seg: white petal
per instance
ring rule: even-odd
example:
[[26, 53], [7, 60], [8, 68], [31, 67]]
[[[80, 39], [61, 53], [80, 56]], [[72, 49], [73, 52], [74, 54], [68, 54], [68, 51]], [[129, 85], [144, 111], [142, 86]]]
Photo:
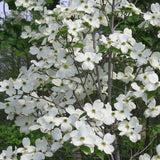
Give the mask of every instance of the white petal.
[[22, 143], [24, 147], [30, 146], [30, 139], [28, 138], [23, 138]]
[[113, 142], [115, 139], [115, 135], [110, 135], [112, 134], [108, 133], [104, 136], [104, 141], [108, 144], [114, 143]]

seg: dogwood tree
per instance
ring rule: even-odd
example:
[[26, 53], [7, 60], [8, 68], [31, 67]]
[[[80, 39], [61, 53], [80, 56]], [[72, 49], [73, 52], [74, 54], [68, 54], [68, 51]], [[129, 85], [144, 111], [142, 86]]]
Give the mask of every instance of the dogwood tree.
[[[63, 159], [72, 159], [76, 158], [85, 159], [107, 159], [118, 160], [123, 159], [156, 160], [160, 159], [160, 147], [157, 140], [156, 152], [152, 153], [148, 150], [153, 141], [158, 138], [155, 133], [148, 142], [148, 128], [149, 118], [157, 119], [160, 113], [160, 107], [158, 99], [160, 82], [159, 80], [160, 56], [158, 39], [160, 34], [158, 30], [160, 26], [160, 3], [155, 3], [151, 4], [151, 9], [145, 12], [135, 6], [137, 5], [126, 0], [83, 0], [61, 1], [54, 10], [47, 9], [45, 0], [16, 0], [16, 7], [23, 7], [30, 11], [35, 10], [40, 16], [29, 26], [24, 26], [21, 37], [28, 40], [32, 45], [30, 48], [29, 53], [35, 57], [31, 62], [30, 68], [22, 67], [17, 78], [5, 80], [0, 83], [0, 91], [6, 93], [7, 97], [4, 102], [0, 102], [0, 107], [8, 114], [7, 119], [14, 121], [16, 125], [20, 127], [20, 132], [26, 134], [26, 136], [22, 141], [22, 147], [14, 148], [10, 146], [0, 154], [0, 159], [5, 160], [35, 160], [52, 159], [61, 150]], [[35, 140], [33, 145], [27, 135], [36, 130], [41, 132], [42, 137]], [[155, 30], [153, 37], [147, 33], [151, 30]], [[127, 155], [123, 156], [124, 150]], [[141, 146], [137, 146], [140, 141]]]

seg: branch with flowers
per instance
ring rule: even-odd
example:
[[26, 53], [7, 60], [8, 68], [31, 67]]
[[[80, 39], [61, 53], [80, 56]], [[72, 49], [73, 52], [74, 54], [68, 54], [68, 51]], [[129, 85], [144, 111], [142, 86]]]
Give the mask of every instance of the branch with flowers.
[[[110, 159], [114, 160], [138, 158], [140, 155], [139, 160], [160, 159], [160, 143], [156, 146], [157, 155], [150, 155], [145, 153], [152, 143], [147, 144], [138, 152], [127, 146], [125, 146], [125, 142], [135, 144], [141, 141], [145, 141], [145, 137], [142, 133], [148, 118], [156, 119], [160, 114], [160, 107], [158, 100], [160, 81], [159, 83], [160, 53], [158, 50], [152, 51], [150, 41], [144, 38], [143, 42], [134, 29], [140, 32], [144, 31], [154, 26], [157, 30], [156, 39], [160, 38], [158, 28], [160, 25], [160, 3], [155, 3], [151, 5], [151, 10], [145, 13], [136, 7], [134, 3], [130, 3], [126, 0], [79, 0], [62, 3], [52, 10], [47, 9], [45, 1], [41, 0], [36, 1], [32, 0], [25, 1], [17, 0], [16, 3], [17, 7], [23, 7], [30, 11], [34, 10], [40, 14], [42, 18], [34, 20], [37, 27], [33, 29], [32, 26], [25, 26], [21, 35], [22, 38], [27, 39], [33, 44], [28, 52], [36, 58], [31, 61], [32, 65], [28, 68], [22, 67], [17, 78], [6, 80], [0, 82], [0, 92], [5, 92], [8, 97], [0, 103], [0, 107], [8, 114], [7, 119], [14, 121], [16, 125], [20, 127], [20, 132], [27, 134], [36, 130], [42, 133], [42, 138], [34, 140], [36, 144], [32, 145], [28, 136], [22, 140], [23, 147], [14, 149], [10, 146], [0, 154], [0, 160], [10, 159], [15, 160], [42, 160], [49, 157], [53, 158], [56, 154], [62, 148], [69, 146], [65, 159], [77, 159], [73, 152], [77, 153], [80, 159]], [[124, 159], [122, 153], [125, 148], [126, 154]], [[133, 28], [134, 21], [139, 24]], [[136, 21], [137, 17], [142, 17]]]

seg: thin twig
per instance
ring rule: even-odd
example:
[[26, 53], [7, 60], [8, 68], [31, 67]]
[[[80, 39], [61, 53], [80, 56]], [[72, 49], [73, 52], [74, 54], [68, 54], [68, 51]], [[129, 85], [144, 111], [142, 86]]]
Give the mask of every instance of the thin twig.
[[74, 90], [73, 89], [73, 94], [76, 99], [77, 103], [81, 109], [82, 108], [83, 108], [76, 94]]
[[[132, 83], [135, 82], [136, 79], [141, 69], [141, 66], [140, 66], [133, 80], [132, 79]], [[128, 90], [128, 93], [131, 89], [131, 84]]]
[[90, 75], [92, 79], [97, 91], [98, 91], [99, 96], [102, 102], [104, 102], [102, 95], [102, 93], [100, 89], [97, 85], [95, 80], [91, 72]]
[[131, 160], [145, 151], [153, 142], [157, 137], [156, 135], [151, 141], [144, 149], [139, 152], [137, 152], [132, 156], [131, 156], [130, 160]]
[[111, 105], [111, 100], [112, 94], [111, 96], [112, 92], [112, 65], [111, 67], [112, 63], [112, 52], [109, 52], [108, 65], [108, 101]]
[[[89, 95], [87, 91], [83, 82], [82, 77], [79, 77], [81, 82], [81, 84], [90, 102], [91, 103], [93, 104], [92, 100]], [[78, 66], [74, 60], [74, 63], [78, 72], [79, 75], [80, 73]]]
[[[94, 67], [96, 68], [96, 72], [98, 84], [98, 88], [96, 84], [96, 87], [100, 97], [101, 101], [104, 102], [102, 94], [102, 89], [100, 81], [100, 77], [98, 67]], [[92, 36], [93, 42], [93, 46], [95, 53], [97, 53], [96, 48], [96, 42], [95, 37], [95, 33], [93, 33]]]
[[[108, 60], [108, 101], [111, 105], [112, 91], [112, 71], [113, 73], [112, 68], [112, 53], [110, 50]], [[111, 34], [115, 33], [114, 32], [114, 25], [115, 17], [114, 12], [115, 14], [115, 9], [116, 3], [115, 5], [115, 0], [112, 0], [112, 14], [110, 26]], [[120, 156], [118, 142], [117, 138], [116, 137], [114, 142], [115, 152], [115, 158], [116, 160], [120, 160]]]
[[115, 32], [114, 31], [114, 21], [115, 15], [114, 17], [115, 7], [115, 0], [113, 0], [112, 3], [112, 15], [111, 22], [111, 26], [110, 30], [111, 28], [111, 33]]
[[111, 159], [114, 160], [114, 158], [112, 154], [111, 155]]
[[100, 98], [102, 101], [103, 103], [104, 101], [102, 93], [102, 88], [100, 82], [100, 77], [98, 67], [96, 67], [96, 71], [98, 83], [98, 90], [100, 97]]

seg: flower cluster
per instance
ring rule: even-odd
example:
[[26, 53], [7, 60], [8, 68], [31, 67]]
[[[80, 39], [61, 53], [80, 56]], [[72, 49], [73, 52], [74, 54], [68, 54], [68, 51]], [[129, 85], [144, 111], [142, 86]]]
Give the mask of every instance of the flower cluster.
[[[153, 52], [145, 45], [134, 38], [132, 29], [123, 26], [122, 29], [114, 27], [114, 16], [123, 21], [124, 16], [129, 17], [133, 14], [138, 15], [143, 13], [134, 4], [130, 3], [126, 0], [107, 1], [93, 0], [84, 0], [70, 1], [70, 5], [66, 6], [62, 5], [57, 5], [55, 9], [49, 11], [45, 6], [46, 1], [40, 0], [33, 0], [23, 1], [17, 0], [15, 5], [25, 7], [29, 10], [40, 11], [41, 18], [34, 21], [38, 27], [34, 29], [30, 26], [25, 26], [23, 31], [21, 37], [29, 40], [32, 44], [28, 52], [36, 58], [31, 61], [30, 68], [22, 67], [18, 76], [15, 80], [11, 78], [0, 82], [0, 92], [5, 92], [7, 96], [3, 103], [0, 103], [0, 109], [3, 109], [7, 115], [7, 119], [14, 120], [15, 124], [20, 127], [20, 132], [27, 134], [32, 131], [37, 130], [49, 136], [49, 139], [45, 138], [35, 140], [35, 146], [31, 144], [29, 138], [24, 138], [22, 141], [23, 146], [12, 151], [12, 147], [9, 147], [0, 154], [0, 159], [10, 159], [17, 160], [17, 154], [21, 154], [21, 160], [42, 160], [46, 157], [52, 157], [57, 150], [63, 147], [65, 143], [70, 143], [79, 149], [82, 145], [88, 147], [92, 153], [97, 149], [111, 156], [117, 152], [117, 137], [125, 135], [134, 143], [141, 139], [142, 124], [135, 115], [134, 111], [139, 108], [137, 99], [141, 99], [144, 106], [144, 117], [157, 117], [160, 113], [160, 106], [156, 102], [156, 98], [148, 96], [150, 92], [158, 90], [160, 86], [159, 77], [155, 69], [160, 69], [160, 51]], [[159, 24], [159, 4], [157, 3], [151, 6], [152, 13], [144, 13], [144, 19], [156, 26]], [[128, 15], [121, 12], [126, 8], [130, 8], [132, 14]], [[141, 155], [139, 159], [147, 159], [148, 155]], [[159, 147], [157, 147], [157, 153], [159, 154]], [[157, 159], [158, 155], [151, 160]]]
[[158, 26], [159, 28], [160, 24], [160, 7], [159, 3], [156, 3], [151, 5], [151, 11], [153, 12], [148, 12], [144, 14], [144, 18], [145, 20], [151, 22], [149, 23], [155, 26]]

